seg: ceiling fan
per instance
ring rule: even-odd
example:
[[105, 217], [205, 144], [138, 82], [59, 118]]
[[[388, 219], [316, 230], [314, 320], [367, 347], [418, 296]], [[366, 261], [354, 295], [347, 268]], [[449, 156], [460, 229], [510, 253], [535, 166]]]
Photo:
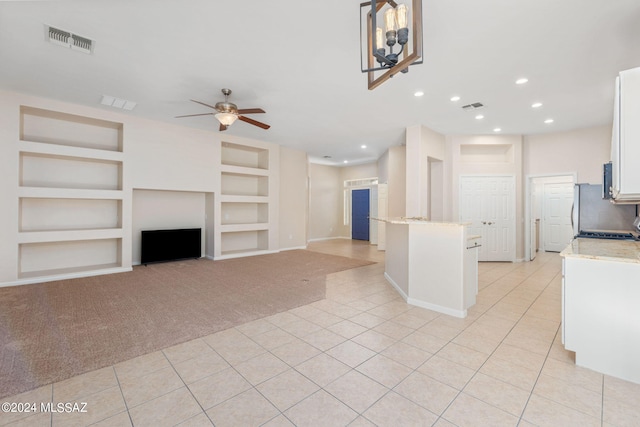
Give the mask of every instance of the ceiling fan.
[[238, 119], [245, 122], [264, 129], [269, 129], [271, 126], [266, 124], [244, 116], [246, 114], [266, 113], [263, 109], [259, 108], [242, 109], [238, 109], [236, 104], [229, 102], [228, 98], [232, 91], [225, 88], [221, 90], [225, 97], [225, 101], [216, 103], [214, 106], [195, 100], [190, 101], [209, 107], [217, 111], [215, 112], [176, 116], [175, 118], [191, 117], [195, 116], [214, 115], [219, 120], [220, 124], [219, 130], [224, 131], [225, 130]]

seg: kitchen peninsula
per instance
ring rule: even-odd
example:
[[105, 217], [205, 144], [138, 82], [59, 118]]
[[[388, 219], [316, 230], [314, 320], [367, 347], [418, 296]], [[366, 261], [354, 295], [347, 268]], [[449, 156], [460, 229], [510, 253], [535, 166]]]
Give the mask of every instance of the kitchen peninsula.
[[466, 317], [468, 308], [475, 304], [477, 292], [478, 263], [477, 258], [477, 248], [480, 244], [480, 236], [468, 236], [468, 223], [432, 222], [420, 217], [406, 218], [395, 218], [377, 219], [386, 223], [385, 277], [408, 303], [442, 313], [462, 318]]
[[575, 352], [576, 365], [640, 384], [640, 242], [577, 238], [560, 254], [563, 258], [562, 309], [562, 333], [563, 343], [566, 349]]

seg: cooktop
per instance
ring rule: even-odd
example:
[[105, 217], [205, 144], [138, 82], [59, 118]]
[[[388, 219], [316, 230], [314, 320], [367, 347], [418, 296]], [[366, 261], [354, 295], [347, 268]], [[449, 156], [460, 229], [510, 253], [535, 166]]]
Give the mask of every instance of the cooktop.
[[589, 238], [600, 239], [623, 240], [629, 240], [636, 241], [640, 240], [639, 238], [630, 232], [624, 232], [602, 231], [588, 231], [582, 230], [574, 237], [579, 238]]

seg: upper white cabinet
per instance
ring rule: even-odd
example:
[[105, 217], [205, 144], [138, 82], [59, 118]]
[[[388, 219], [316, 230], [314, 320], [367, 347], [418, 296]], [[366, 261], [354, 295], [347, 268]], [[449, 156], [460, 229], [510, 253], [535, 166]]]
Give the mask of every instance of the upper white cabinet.
[[612, 165], [612, 195], [615, 202], [624, 203], [640, 203], [640, 170], [637, 166], [637, 162], [640, 157], [640, 67], [620, 72], [616, 82], [616, 90], [612, 136], [612, 151], [611, 155]]

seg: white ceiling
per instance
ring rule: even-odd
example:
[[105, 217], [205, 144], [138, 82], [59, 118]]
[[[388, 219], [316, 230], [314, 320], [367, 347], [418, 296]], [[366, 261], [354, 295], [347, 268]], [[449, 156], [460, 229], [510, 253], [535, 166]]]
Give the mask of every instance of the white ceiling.
[[[262, 107], [268, 113], [248, 116], [272, 125], [267, 131], [237, 121], [227, 133], [264, 140], [307, 151], [314, 160], [330, 155], [334, 164], [367, 162], [377, 159], [390, 146], [403, 143], [405, 127], [419, 123], [444, 134], [491, 134], [496, 126], [505, 134], [531, 134], [562, 131], [611, 123], [614, 79], [619, 71], [640, 66], [640, 2], [636, 0], [423, 0], [424, 64], [411, 67], [408, 74], [400, 74], [373, 91], [367, 90], [366, 75], [360, 72], [359, 0], [288, 1], [154, 0], [81, 0], [72, 1], [0, 1], [0, 88], [99, 108], [112, 109], [98, 104], [104, 94], [138, 102], [136, 108], [128, 114], [217, 132], [218, 123], [210, 116], [176, 119], [176, 115], [204, 113], [211, 110], [188, 100], [195, 99], [211, 104], [222, 100], [221, 87], [234, 90], [230, 100], [242, 108]], [[94, 54], [87, 55], [47, 43], [44, 36], [44, 23], [96, 40]], [[477, 120], [460, 106], [482, 101], [484, 120]], [[520, 87], [513, 82], [524, 75], [530, 82]], [[541, 109], [531, 109], [532, 102], [543, 102]], [[419, 99], [412, 94], [419, 89], [426, 94]], [[462, 96], [456, 104], [448, 100], [454, 95]], [[547, 117], [556, 120], [551, 124], [542, 123]]]

